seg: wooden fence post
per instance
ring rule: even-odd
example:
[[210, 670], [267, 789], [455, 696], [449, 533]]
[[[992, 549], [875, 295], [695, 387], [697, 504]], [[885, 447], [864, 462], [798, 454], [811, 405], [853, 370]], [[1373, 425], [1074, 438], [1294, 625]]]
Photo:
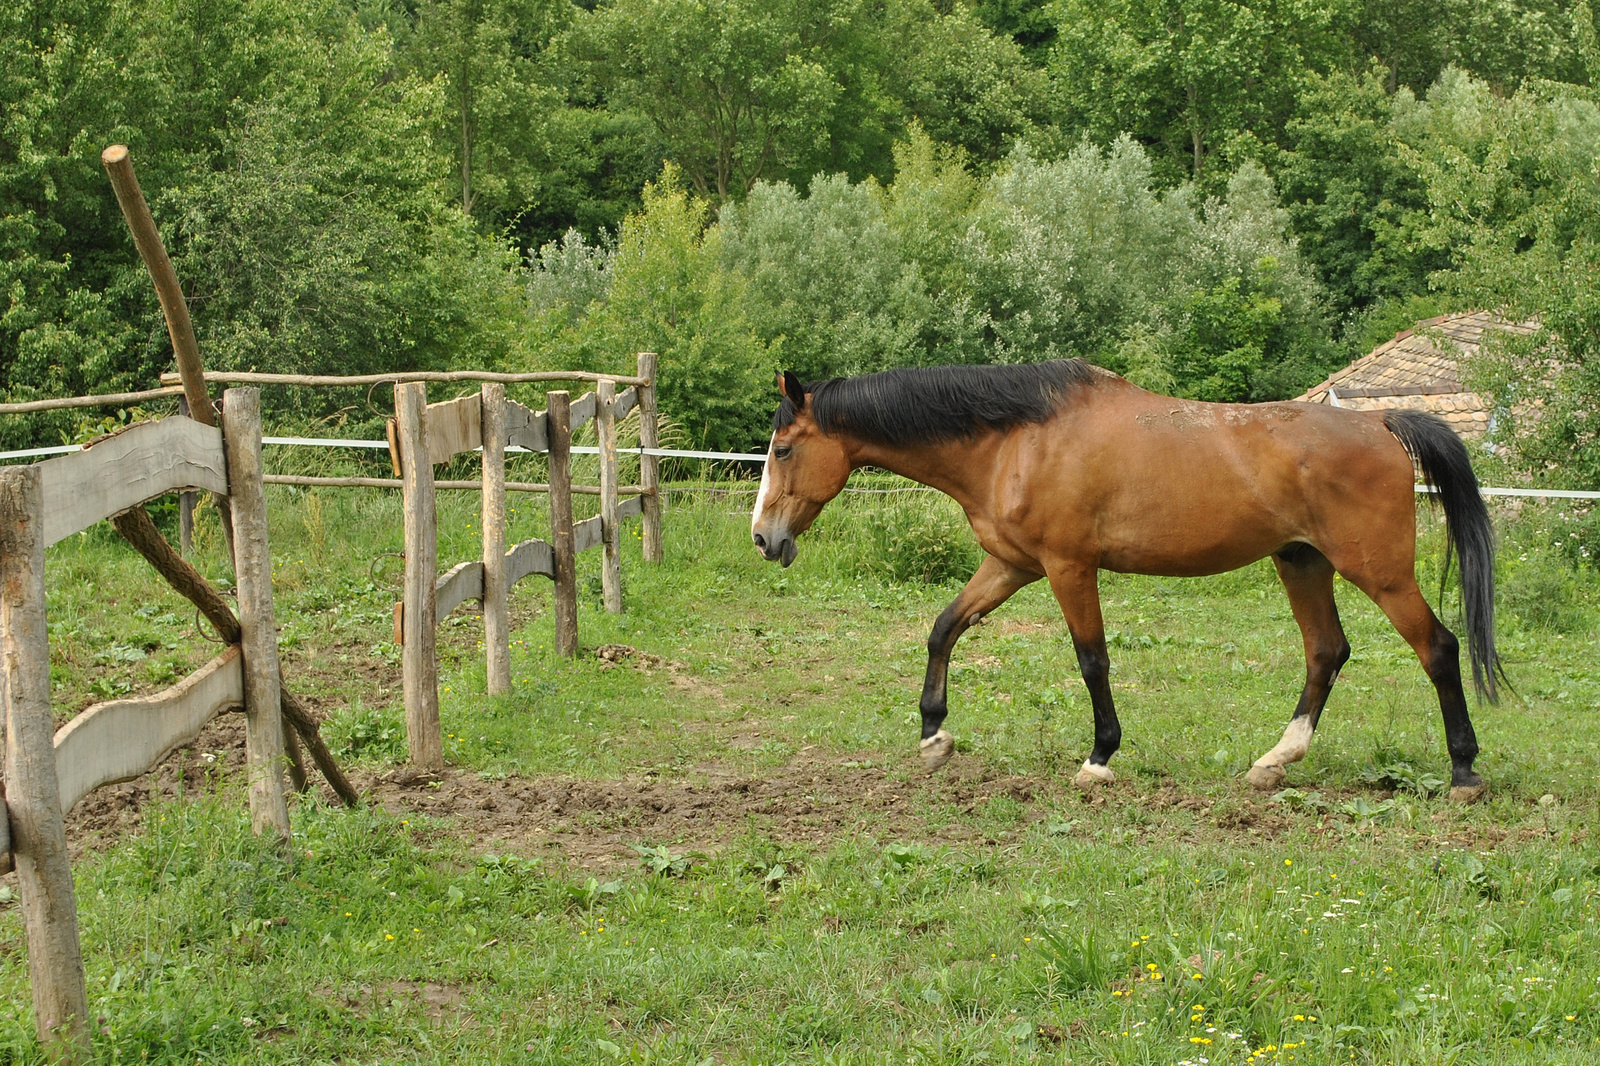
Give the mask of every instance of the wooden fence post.
[[45, 611], [42, 475], [37, 467], [15, 466], [0, 470], [0, 694], [4, 704], [6, 801], [28, 946], [28, 961], [37, 1036], [54, 1058], [69, 1062], [88, 1050], [86, 989], [70, 863], [65, 838], [53, 742], [54, 729], [49, 704], [49, 652]]
[[[642, 533], [642, 555], [645, 562], [660, 563], [663, 559], [661, 516], [662, 512], [659, 484], [658, 457], [640, 453], [640, 485], [643, 490], [641, 505]], [[648, 379], [648, 384], [638, 386], [638, 403], [640, 414], [640, 446], [645, 449], [659, 448], [657, 392], [657, 353], [642, 352], [637, 354], [637, 376]]]
[[258, 834], [272, 831], [285, 841], [291, 836], [284, 779], [285, 760], [284, 725], [281, 715], [280, 670], [272, 596], [268, 525], [264, 492], [259, 389], [235, 388], [224, 392], [223, 429], [234, 530], [235, 574], [243, 660], [247, 774], [252, 830]]
[[601, 532], [603, 557], [602, 564], [603, 602], [606, 612], [618, 614], [623, 612], [620, 554], [620, 525], [618, 517], [617, 470], [617, 437], [614, 410], [616, 384], [610, 380], [596, 383], [596, 423], [600, 472]]
[[506, 446], [507, 442], [505, 392], [503, 384], [485, 383], [481, 389], [482, 487], [481, 519], [482, 527], [483, 596], [482, 605], [485, 633], [487, 690], [490, 695], [505, 695], [512, 691], [509, 646], [510, 629], [506, 572]]
[[549, 467], [549, 492], [553, 553], [556, 648], [560, 655], [575, 656], [577, 646], [576, 556], [573, 527], [570, 454], [571, 443], [570, 396], [566, 390], [547, 393], [547, 428]]
[[426, 384], [404, 383], [395, 385], [396, 422], [403, 487], [405, 559], [402, 617], [402, 677], [410, 757], [413, 764], [424, 769], [441, 770], [444, 762], [437, 687], [435, 586], [437, 565], [436, 515], [432, 464], [426, 437]]

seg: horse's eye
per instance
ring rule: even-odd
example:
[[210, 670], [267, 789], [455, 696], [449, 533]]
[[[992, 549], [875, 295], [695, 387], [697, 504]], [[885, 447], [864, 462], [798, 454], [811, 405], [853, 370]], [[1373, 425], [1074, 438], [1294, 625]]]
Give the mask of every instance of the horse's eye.
[[774, 455], [776, 459], [783, 460], [788, 459], [792, 451], [792, 447], [788, 445], [778, 445], [774, 447]]

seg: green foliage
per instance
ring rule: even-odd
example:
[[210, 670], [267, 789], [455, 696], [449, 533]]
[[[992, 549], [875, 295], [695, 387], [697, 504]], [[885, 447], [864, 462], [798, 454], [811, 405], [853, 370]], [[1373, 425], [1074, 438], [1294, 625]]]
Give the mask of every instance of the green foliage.
[[916, 493], [889, 497], [859, 517], [852, 533], [858, 548], [852, 555], [859, 574], [893, 582], [918, 582], [930, 584], [960, 584], [969, 579], [983, 559], [983, 553], [974, 540], [961, 512], [943, 499]]
[[1082, 130], [1102, 142], [1123, 131], [1159, 148], [1157, 156], [1166, 172], [1200, 178], [1214, 154], [1229, 154], [1231, 141], [1273, 137], [1293, 112], [1300, 86], [1309, 73], [1325, 71], [1344, 58], [1328, 5], [1288, 0], [1061, 0], [1052, 5], [1058, 31], [1051, 61], [1069, 129]]
[[1438, 241], [1453, 244], [1459, 269], [1435, 277], [1462, 301], [1495, 308], [1517, 321], [1537, 318], [1540, 328], [1529, 337], [1496, 337], [1475, 370], [1476, 383], [1492, 395], [1496, 406], [1494, 436], [1522, 468], [1539, 478], [1587, 489], [1600, 483], [1600, 413], [1593, 400], [1600, 392], [1600, 289], [1594, 281], [1600, 266], [1600, 182], [1592, 165], [1600, 146], [1600, 109], [1588, 91], [1554, 85], [1527, 87], [1504, 99], [1463, 74], [1445, 78], [1417, 119], [1421, 131], [1414, 157], [1427, 178]]
[[[1389, 94], [1376, 71], [1357, 76], [1339, 71], [1310, 81], [1300, 98], [1296, 114], [1289, 120], [1273, 168], [1303, 254], [1326, 285], [1332, 311], [1342, 317], [1386, 300], [1400, 305], [1426, 290], [1429, 272], [1448, 267], [1448, 249], [1418, 238], [1428, 225], [1427, 182], [1407, 160], [1397, 120], [1417, 107], [1409, 88]], [[1348, 347], [1353, 357], [1371, 349], [1368, 331], [1358, 330], [1363, 336]], [[1398, 321], [1383, 340], [1428, 314], [1419, 314], [1407, 321]]]
[[[546, 289], [557, 279], [587, 272], [591, 284], [600, 273], [609, 275], [605, 302], [556, 335], [555, 361], [623, 370], [616, 353], [656, 350], [661, 370], [659, 394], [662, 411], [681, 425], [695, 447], [740, 451], [765, 434], [761, 426], [770, 418], [771, 366], [768, 344], [754, 333], [746, 313], [745, 280], [721, 264], [719, 230], [707, 227], [709, 204], [676, 186], [676, 172], [669, 168], [660, 183], [645, 186], [643, 208], [624, 222], [608, 266], [591, 254], [581, 270], [556, 265], [554, 248], [539, 274]], [[573, 314], [570, 296], [551, 312], [558, 323]], [[583, 249], [575, 237], [568, 239], [569, 258], [582, 261]]]
[[745, 194], [771, 168], [787, 168], [818, 149], [826, 136], [830, 113], [842, 89], [822, 61], [822, 40], [828, 27], [847, 5], [755, 2], [748, 0], [659, 0], [615, 0], [583, 22], [580, 44], [594, 60], [599, 82], [623, 104], [649, 116], [698, 193], [722, 201]]

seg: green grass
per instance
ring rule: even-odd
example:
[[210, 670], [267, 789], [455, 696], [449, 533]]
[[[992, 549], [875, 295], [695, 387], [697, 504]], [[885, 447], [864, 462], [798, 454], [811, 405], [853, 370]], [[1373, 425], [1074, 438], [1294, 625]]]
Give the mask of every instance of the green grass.
[[[1105, 798], [1083, 797], [1066, 783], [1090, 743], [1089, 712], [1058, 610], [1042, 586], [1026, 589], [956, 649], [949, 722], [961, 752], [947, 772], [929, 779], [916, 765], [916, 711], [927, 627], [955, 588], [893, 579], [951, 571], [969, 552], [952, 509], [923, 497], [847, 497], [831, 507], [789, 571], [759, 562], [736, 498], [674, 498], [665, 566], [645, 567], [626, 549], [627, 614], [600, 611], [596, 552], [581, 560], [582, 644], [624, 643], [677, 664], [644, 671], [552, 654], [548, 589], [530, 580], [515, 591], [514, 695], [485, 697], [477, 619], [464, 613], [441, 629], [447, 759], [486, 788], [564, 780], [638, 791], [742, 780], [793, 789], [836, 821], [777, 816], [759, 802], [725, 801], [699, 818], [634, 828], [603, 809], [565, 817], [566, 832], [617, 842], [612, 858], [539, 842], [556, 817], [530, 803], [515, 848], [486, 844], [464, 816], [295, 804], [293, 849], [280, 855], [251, 838], [237, 781], [199, 782], [144, 807], [137, 827], [75, 864], [98, 1061], [609, 1062], [1539, 1063], [1592, 1061], [1600, 1044], [1600, 850], [1593, 841], [1600, 793], [1594, 575], [1559, 562], [1560, 515], [1528, 508], [1506, 534], [1500, 641], [1520, 697], [1475, 713], [1491, 797], [1463, 810], [1436, 794], [1449, 768], [1433, 693], [1409, 652], [1366, 600], [1341, 583], [1339, 603], [1354, 649], [1309, 755], [1276, 801], [1252, 793], [1238, 775], [1279, 737], [1301, 685], [1300, 639], [1268, 566], [1195, 581], [1105, 576], [1103, 588], [1125, 744]], [[278, 607], [291, 683], [319, 699], [345, 760], [370, 775], [388, 771], [404, 749], [390, 622], [392, 562], [372, 564], [400, 546], [397, 500], [381, 493], [272, 494]], [[211, 655], [186, 609], [102, 529], [51, 550], [52, 678], [61, 715], [113, 693], [163, 685]], [[20, 915], [0, 909], [0, 1058], [35, 1061]], [[442, 563], [475, 555], [474, 501], [442, 496]], [[201, 565], [226, 581], [214, 532], [202, 522]], [[539, 531], [538, 505], [518, 509], [516, 538]], [[851, 788], [866, 780], [901, 797], [891, 805]], [[1431, 588], [1439, 554], [1433, 529], [1423, 571]]]

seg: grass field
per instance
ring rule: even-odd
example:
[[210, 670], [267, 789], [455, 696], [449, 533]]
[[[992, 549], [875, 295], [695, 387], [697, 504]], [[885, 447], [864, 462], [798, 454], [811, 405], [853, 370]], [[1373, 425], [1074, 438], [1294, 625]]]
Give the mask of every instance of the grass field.
[[[527, 581], [514, 592], [516, 694], [484, 696], [477, 619], [463, 610], [440, 631], [448, 773], [434, 780], [405, 772], [396, 649], [389, 642], [400, 521], [392, 495], [273, 492], [276, 597], [289, 683], [318, 701], [329, 735], [374, 801], [355, 813], [302, 797], [287, 855], [250, 837], [236, 775], [238, 727], [225, 723], [151, 779], [98, 794], [71, 818], [97, 1059], [105, 1062], [948, 1063], [1581, 1063], [1600, 1051], [1600, 877], [1595, 578], [1558, 560], [1559, 517], [1529, 505], [1506, 527], [1500, 643], [1519, 696], [1475, 714], [1490, 798], [1463, 810], [1437, 795], [1449, 773], [1436, 704], [1416, 661], [1369, 603], [1342, 584], [1339, 601], [1354, 650], [1309, 755], [1275, 798], [1253, 793], [1239, 775], [1278, 738], [1301, 686], [1300, 640], [1269, 566], [1191, 582], [1107, 575], [1103, 587], [1125, 743], [1110, 792], [1085, 797], [1067, 783], [1090, 742], [1089, 710], [1059, 613], [1042, 587], [1026, 589], [957, 647], [950, 694], [958, 757], [932, 777], [915, 760], [925, 629], [956, 588], [916, 579], [956, 574], [973, 558], [952, 510], [921, 496], [851, 496], [833, 505], [787, 572], [761, 562], [747, 544], [747, 496], [678, 496], [667, 518], [667, 564], [646, 568], [626, 549], [627, 614], [600, 612], [596, 553], [582, 558], [581, 655], [566, 661], [551, 653], [548, 587]], [[166, 685], [213, 654], [187, 609], [102, 528], [51, 549], [52, 684], [62, 718], [101, 698]], [[0, 1060], [35, 1061], [20, 915], [0, 907]], [[474, 502], [446, 496], [441, 561], [475, 555]], [[226, 581], [214, 527], [201, 521], [201, 565]], [[538, 531], [537, 501], [519, 504], [514, 537]], [[1437, 530], [1430, 532], [1423, 572], [1436, 587]]]

